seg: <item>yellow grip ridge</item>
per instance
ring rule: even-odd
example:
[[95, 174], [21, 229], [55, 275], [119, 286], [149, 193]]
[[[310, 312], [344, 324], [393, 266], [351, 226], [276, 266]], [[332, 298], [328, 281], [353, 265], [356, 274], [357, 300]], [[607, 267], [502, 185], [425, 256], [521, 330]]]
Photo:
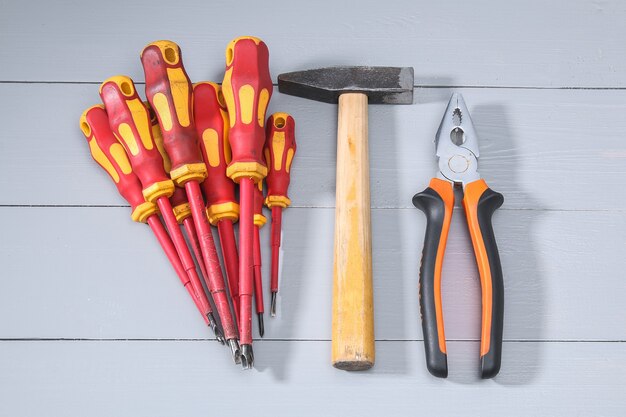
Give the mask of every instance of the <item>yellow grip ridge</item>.
[[189, 98], [190, 88], [189, 81], [181, 67], [176, 68], [167, 68], [167, 74], [170, 85], [170, 89], [178, 121], [181, 126], [186, 127], [190, 125], [190, 109]]
[[151, 138], [151, 133], [150, 118], [146, 107], [140, 99], [133, 99], [126, 102], [131, 114], [132, 118], [141, 141], [145, 149], [149, 150], [153, 149], [153, 144]]
[[132, 173], [132, 168], [126, 152], [121, 144], [115, 143], [110, 146], [109, 151], [115, 161], [125, 175]]
[[203, 131], [202, 135], [202, 139], [205, 146], [206, 151], [208, 158], [208, 162], [211, 167], [218, 167], [220, 163], [218, 141], [218, 132], [212, 128], [208, 128]]
[[237, 221], [239, 217], [240, 208], [238, 203], [233, 202], [225, 202], [227, 203], [215, 204], [207, 207], [206, 212], [210, 223], [215, 226], [222, 220], [230, 220], [233, 222]]
[[153, 203], [159, 198], [164, 196], [169, 197], [173, 194], [175, 190], [175, 186], [172, 180], [166, 180], [164, 181], [156, 182], [142, 191], [144, 198], [148, 201]]
[[205, 163], [194, 163], [192, 164], [186, 164], [179, 167], [175, 169], [170, 172], [170, 176], [175, 183], [182, 188], [186, 182], [194, 180], [197, 181], [203, 181], [207, 176], [207, 171]]
[[106, 156], [106, 155], [102, 150], [95, 139], [91, 139], [89, 142], [90, 151], [94, 160], [106, 170], [116, 184], [120, 182], [120, 178], [118, 174], [110, 160]]
[[116, 135], [117, 138], [124, 143], [130, 152], [133, 156], [137, 156], [139, 153], [139, 149], [137, 140], [130, 126], [126, 123], [121, 123], [118, 127], [120, 137]]
[[285, 132], [275, 132], [272, 138], [272, 149], [274, 156], [274, 170], [279, 171], [282, 169], [283, 154], [285, 146]]
[[173, 124], [172, 116], [170, 110], [167, 98], [163, 93], [156, 93], [153, 98], [153, 102], [156, 112], [158, 113], [161, 126], [164, 130], [169, 132], [172, 128]]
[[275, 207], [275, 206], [284, 208], [288, 207], [291, 203], [291, 200], [287, 197], [283, 196], [271, 195], [266, 197], [265, 202], [266, 206], [270, 208]]
[[228, 174], [226, 175], [238, 184], [241, 178], [251, 178], [255, 183], [262, 180], [266, 177], [267, 173], [267, 167], [257, 162], [236, 162], [227, 167], [226, 173]]
[[185, 219], [191, 216], [191, 211], [189, 203], [184, 203], [177, 206], [173, 207], [173, 211], [175, 216], [178, 223], [182, 223]]
[[248, 84], [244, 84], [239, 90], [239, 99], [241, 114], [241, 119], [242, 123], [246, 124], [250, 124], [252, 120], [254, 99], [255, 91], [253, 87]]
[[148, 218], [152, 215], [158, 213], [158, 209], [154, 203], [146, 201], [135, 208], [131, 214], [131, 219], [136, 222], [146, 223]]

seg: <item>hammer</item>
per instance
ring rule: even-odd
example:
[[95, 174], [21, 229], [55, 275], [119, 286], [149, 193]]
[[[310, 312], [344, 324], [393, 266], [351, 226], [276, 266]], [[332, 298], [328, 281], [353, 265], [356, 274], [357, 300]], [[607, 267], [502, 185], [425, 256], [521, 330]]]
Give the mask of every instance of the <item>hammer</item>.
[[371, 243], [370, 199], [368, 144], [368, 104], [405, 104], [412, 104], [414, 72], [410, 67], [331, 67], [281, 74], [278, 78], [279, 92], [329, 103], [338, 103], [337, 165], [336, 186], [332, 336], [332, 365], [339, 369], [352, 371], [370, 369], [375, 361]]

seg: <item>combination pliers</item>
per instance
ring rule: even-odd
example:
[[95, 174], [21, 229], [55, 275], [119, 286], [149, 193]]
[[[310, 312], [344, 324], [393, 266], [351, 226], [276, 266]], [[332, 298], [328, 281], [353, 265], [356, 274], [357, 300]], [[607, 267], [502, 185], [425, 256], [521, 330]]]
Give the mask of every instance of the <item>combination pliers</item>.
[[482, 378], [492, 378], [500, 371], [503, 328], [504, 292], [502, 270], [491, 220], [494, 213], [504, 202], [503, 195], [490, 189], [477, 171], [479, 153], [477, 135], [462, 95], [454, 92], [449, 102], [435, 138], [436, 152], [439, 163], [439, 171], [436, 178], [431, 179], [429, 187], [413, 197], [413, 204], [425, 213], [427, 222], [419, 280], [419, 298], [427, 366], [430, 373], [438, 377], [447, 377], [448, 372], [441, 292], [441, 272], [454, 203], [454, 185], [462, 186], [464, 196], [462, 201], [480, 277], [482, 297], [482, 316], [480, 349]]

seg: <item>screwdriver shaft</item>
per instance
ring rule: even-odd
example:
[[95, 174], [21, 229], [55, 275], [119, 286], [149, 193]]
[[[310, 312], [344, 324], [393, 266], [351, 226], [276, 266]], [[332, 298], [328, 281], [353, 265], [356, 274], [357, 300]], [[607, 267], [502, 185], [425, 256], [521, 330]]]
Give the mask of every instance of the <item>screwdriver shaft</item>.
[[254, 211], [254, 194], [255, 184], [251, 178], [242, 178], [240, 181], [240, 212], [239, 231], [240, 237], [239, 242], [240, 246], [239, 269], [240, 322], [240, 343], [248, 345], [252, 344], [252, 328], [251, 323], [252, 307], [253, 285], [253, 260], [254, 238], [254, 225], [253, 221]]
[[208, 277], [206, 268], [204, 262], [199, 244], [197, 233], [195, 226], [191, 217], [186, 217], [183, 221], [192, 250], [197, 263], [199, 266], [205, 283], [208, 287]]
[[175, 248], [166, 230], [157, 215], [152, 215], [147, 220], [148, 223], [166, 255], [176, 272], [183, 285], [189, 292], [196, 306], [201, 313], [203, 318], [208, 325], [209, 321], [203, 307], [195, 293], [190, 281], [189, 277], [182, 264]]
[[161, 197], [157, 199], [157, 204], [162, 215], [171, 238], [180, 258], [182, 264], [189, 277], [195, 292], [206, 314], [212, 313], [211, 308], [196, 270], [195, 264], [178, 223], [172, 210], [171, 203], [167, 197]]
[[206, 214], [204, 202], [198, 181], [187, 181], [185, 186], [192, 213], [192, 217], [198, 234], [198, 238], [204, 262], [206, 268], [209, 287], [211, 293], [220, 318], [226, 339], [237, 339], [237, 334], [231, 314], [225, 287], [222, 271], [213, 238], [211, 228]]
[[233, 305], [233, 309], [235, 313], [235, 321], [239, 324], [240, 305], [239, 292], [239, 259], [233, 223], [230, 219], [223, 219], [217, 223], [218, 232], [227, 276], [229, 289]]
[[277, 206], [272, 207], [271, 241], [271, 248], [272, 252], [271, 263], [271, 277], [270, 286], [271, 292], [278, 292], [279, 259], [280, 254], [281, 238], [282, 229], [281, 225], [282, 221], [282, 208]]
[[260, 336], [264, 337], [264, 326], [263, 322], [264, 306], [264, 302], [262, 280], [262, 264], [261, 257], [260, 234], [260, 228], [256, 225], [254, 228], [254, 250], [253, 257], [254, 279], [254, 290], [256, 311], [258, 319], [259, 331]]

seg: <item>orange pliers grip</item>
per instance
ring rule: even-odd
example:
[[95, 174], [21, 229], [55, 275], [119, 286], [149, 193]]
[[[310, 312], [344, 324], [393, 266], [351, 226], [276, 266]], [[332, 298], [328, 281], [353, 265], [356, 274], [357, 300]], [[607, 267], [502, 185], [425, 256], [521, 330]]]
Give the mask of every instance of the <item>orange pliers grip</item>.
[[504, 300], [504, 289], [502, 269], [492, 224], [492, 215], [504, 202], [503, 196], [489, 188], [484, 180], [480, 179], [476, 181], [466, 184], [463, 202], [470, 235], [479, 272], [482, 296], [482, 316], [480, 354], [482, 362], [482, 378], [492, 378], [499, 372], [501, 359], [503, 332]]
[[[481, 369], [481, 378], [490, 378], [496, 375], [500, 369], [503, 328], [504, 296], [503, 275], [491, 220], [493, 214], [503, 203], [503, 196], [489, 188], [483, 178], [467, 184], [464, 191], [463, 205], [480, 277], [482, 297], [481, 341], [480, 352], [482, 362]], [[448, 373], [441, 290], [441, 279], [443, 262], [454, 203], [454, 191], [452, 182], [433, 177], [427, 189], [413, 197], [413, 204], [425, 213], [427, 222], [420, 272], [419, 285], [420, 311], [421, 315], [427, 366], [429, 372], [435, 376], [445, 378]]]

